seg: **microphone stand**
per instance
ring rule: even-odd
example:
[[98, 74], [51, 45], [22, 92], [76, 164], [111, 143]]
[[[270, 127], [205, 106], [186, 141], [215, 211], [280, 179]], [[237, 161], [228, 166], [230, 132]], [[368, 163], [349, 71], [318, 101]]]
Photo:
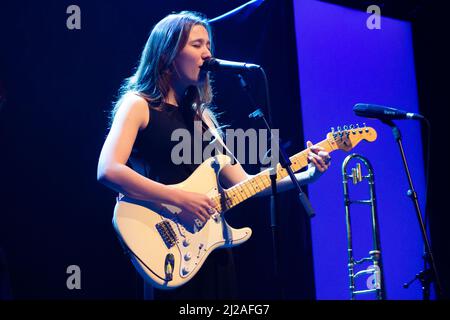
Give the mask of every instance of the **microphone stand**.
[[[272, 232], [273, 255], [274, 263], [274, 275], [275, 281], [278, 286], [279, 295], [281, 299], [285, 299], [284, 285], [283, 287], [279, 272], [280, 266], [278, 221], [279, 204], [276, 179], [277, 177], [276, 168], [271, 168], [270, 173], [271, 187], [272, 193], [270, 199], [271, 228]], [[285, 151], [279, 137], [278, 141], [274, 141], [279, 151], [280, 161], [281, 166], [287, 171], [291, 180], [298, 192], [298, 198], [305, 210], [309, 218], [315, 217], [315, 213], [308, 198], [302, 189], [291, 168], [291, 162]], [[265, 82], [266, 98], [269, 114], [270, 125], [267, 121], [261, 108], [258, 107], [249, 89], [248, 85], [241, 74], [238, 74], [241, 86], [246, 93], [252, 105], [256, 110], [249, 114], [249, 118], [262, 120], [270, 135], [271, 141], [273, 137], [271, 125], [270, 103], [268, 89], [268, 83], [266, 75], [263, 68], [259, 68], [263, 75]], [[276, 155], [271, 154], [271, 158]]]
[[[441, 287], [434, 259], [429, 241], [423, 221], [416, 191], [415, 191], [408, 166], [402, 143], [400, 131], [392, 120], [379, 119], [384, 123], [391, 127], [394, 137], [398, 144], [409, 185], [409, 189], [407, 192], [408, 197], [410, 197], [414, 205], [422, 236], [425, 252], [423, 256], [424, 262], [424, 269], [417, 274], [414, 279], [403, 285], [404, 288], [408, 288], [412, 282], [413, 282], [417, 279], [421, 282], [422, 290], [423, 300], [430, 300], [430, 286], [432, 281], [435, 281], [437, 292], [439, 297], [441, 293]], [[431, 265], [432, 270], [428, 269], [428, 265]]]

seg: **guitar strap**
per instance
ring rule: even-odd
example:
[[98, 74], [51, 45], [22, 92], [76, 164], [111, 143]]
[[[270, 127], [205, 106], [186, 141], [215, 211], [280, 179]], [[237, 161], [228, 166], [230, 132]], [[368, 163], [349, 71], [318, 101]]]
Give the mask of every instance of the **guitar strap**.
[[208, 127], [203, 129], [205, 129], [211, 133], [214, 138], [215, 139], [210, 142], [210, 144], [215, 144], [217, 143], [221, 145], [229, 156], [233, 157], [235, 164], [239, 162], [235, 156], [229, 149], [223, 141], [220, 135], [214, 125], [212, 121], [209, 119], [211, 123], [208, 123], [205, 119], [203, 112], [201, 115], [202, 124], [203, 123]]

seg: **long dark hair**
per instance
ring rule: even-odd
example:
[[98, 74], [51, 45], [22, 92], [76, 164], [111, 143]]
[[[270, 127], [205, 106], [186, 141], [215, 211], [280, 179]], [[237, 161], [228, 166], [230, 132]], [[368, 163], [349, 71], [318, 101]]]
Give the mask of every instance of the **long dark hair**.
[[[133, 92], [143, 97], [149, 103], [151, 108], [158, 108], [167, 96], [169, 89], [171, 68], [175, 58], [186, 44], [191, 30], [194, 25], [202, 25], [207, 30], [211, 43], [211, 52], [213, 52], [212, 33], [211, 28], [206, 17], [198, 12], [186, 11], [181, 11], [183, 12], [170, 14], [157, 23], [153, 28], [142, 52], [139, 63], [133, 76], [126, 78], [119, 90], [118, 99], [114, 104], [110, 116], [110, 125], [126, 93]], [[211, 104], [213, 95], [209, 73], [202, 85], [189, 87], [185, 94], [183, 103], [183, 107], [188, 106], [190, 112], [193, 112], [200, 119], [205, 108], [216, 126], [218, 126], [215, 114], [212, 111]]]

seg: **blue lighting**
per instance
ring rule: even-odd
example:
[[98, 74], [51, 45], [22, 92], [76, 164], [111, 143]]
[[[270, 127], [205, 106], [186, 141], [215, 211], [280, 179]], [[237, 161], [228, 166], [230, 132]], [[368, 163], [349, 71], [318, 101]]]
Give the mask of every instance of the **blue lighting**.
[[[353, 114], [352, 108], [356, 103], [363, 102], [395, 107], [413, 112], [418, 112], [418, 104], [411, 30], [411, 23], [381, 16], [381, 29], [369, 29], [365, 24], [371, 14], [331, 4], [312, 0], [297, 0], [294, 5], [304, 137], [314, 142], [323, 140], [332, 127], [364, 122], [378, 132], [378, 139], [372, 143], [362, 142], [349, 153], [337, 151], [332, 154], [332, 166], [327, 174], [309, 188], [309, 197], [318, 215], [312, 221], [312, 229], [316, 291], [318, 299], [349, 299], [346, 231], [341, 168], [344, 158], [349, 154], [355, 152], [368, 158], [374, 167], [381, 244], [387, 299], [421, 299], [421, 288], [417, 281], [407, 290], [402, 285], [412, 279], [423, 267], [422, 257], [423, 247], [419, 226], [412, 201], [407, 197], [408, 183], [399, 151], [390, 128], [377, 120], [361, 118]], [[423, 214], [425, 206], [425, 182], [420, 125], [418, 121], [396, 121], [403, 136], [403, 144]], [[353, 220], [355, 259], [366, 257], [371, 249], [371, 229], [368, 223], [370, 208], [353, 208]], [[357, 186], [352, 196], [364, 198], [366, 191]], [[373, 295], [359, 298], [373, 299]]]

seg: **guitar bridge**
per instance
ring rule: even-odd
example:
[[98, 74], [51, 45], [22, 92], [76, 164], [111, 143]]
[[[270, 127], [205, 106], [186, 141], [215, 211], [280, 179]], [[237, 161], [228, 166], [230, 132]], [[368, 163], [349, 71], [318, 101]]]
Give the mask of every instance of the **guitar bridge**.
[[169, 249], [174, 246], [177, 240], [178, 240], [177, 236], [172, 227], [168, 221], [163, 221], [157, 224], [156, 223], [156, 228], [160, 234], [164, 242]]

